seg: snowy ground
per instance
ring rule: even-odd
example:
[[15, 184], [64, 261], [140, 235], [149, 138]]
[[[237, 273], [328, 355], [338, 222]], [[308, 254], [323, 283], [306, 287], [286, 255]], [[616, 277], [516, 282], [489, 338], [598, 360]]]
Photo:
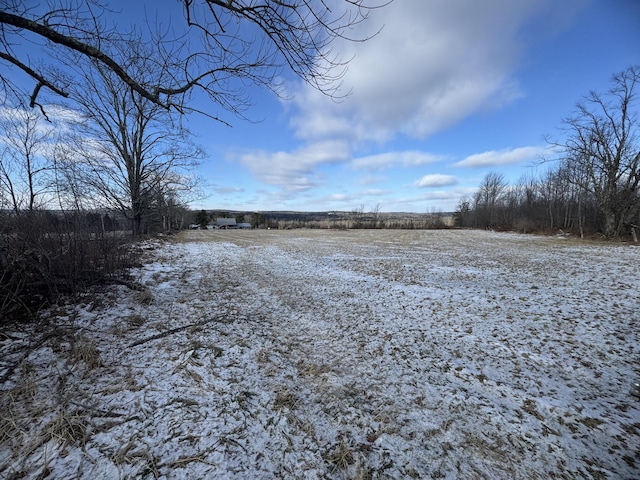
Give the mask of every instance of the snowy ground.
[[133, 272], [141, 291], [121, 286], [88, 295], [80, 305], [57, 308], [53, 324], [33, 331], [0, 336], [0, 478], [172, 479], [219, 478], [273, 479], [409, 478], [434, 479], [625, 479], [640, 478], [640, 400], [628, 394], [633, 382], [640, 380], [640, 248], [634, 246], [585, 244], [573, 240], [469, 231], [217, 231], [187, 232], [181, 241], [155, 245], [144, 254], [144, 267]]

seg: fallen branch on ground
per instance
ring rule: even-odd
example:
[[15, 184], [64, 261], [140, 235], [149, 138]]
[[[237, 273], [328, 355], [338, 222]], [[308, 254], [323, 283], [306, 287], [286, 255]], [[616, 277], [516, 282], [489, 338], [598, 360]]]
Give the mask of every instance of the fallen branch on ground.
[[205, 325], [212, 322], [221, 320], [225, 318], [224, 316], [216, 316], [216, 317], [205, 320], [200, 321], [195, 323], [175, 328], [153, 335], [136, 341], [128, 345], [128, 348], [138, 346], [145, 343], [161, 338], [177, 333], [181, 331], [200, 326]]

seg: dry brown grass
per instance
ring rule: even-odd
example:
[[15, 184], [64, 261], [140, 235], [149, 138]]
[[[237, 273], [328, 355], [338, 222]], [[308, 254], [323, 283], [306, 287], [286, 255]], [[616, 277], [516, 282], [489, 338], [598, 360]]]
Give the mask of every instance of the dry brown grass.
[[128, 316], [124, 319], [125, 321], [130, 327], [135, 328], [139, 328], [143, 326], [146, 322], [146, 319], [141, 315], [137, 314], [133, 314]]
[[340, 439], [337, 445], [324, 457], [326, 461], [334, 466], [334, 469], [345, 470], [349, 468], [355, 461], [354, 453], [351, 447], [345, 443], [343, 439]]
[[277, 391], [276, 396], [274, 402], [274, 408], [278, 410], [286, 409], [293, 410], [299, 402], [299, 398], [287, 387], [285, 386]]
[[136, 293], [135, 300], [139, 304], [147, 306], [153, 303], [153, 295], [151, 291], [147, 288], [145, 288], [141, 291]]
[[86, 439], [88, 426], [85, 416], [76, 412], [71, 413], [59, 410], [55, 418], [45, 425], [42, 432], [42, 438], [44, 441], [53, 440], [58, 440], [64, 445], [83, 445]]
[[305, 361], [300, 361], [297, 365], [298, 371], [303, 375], [311, 376], [313, 377], [331, 372], [331, 367], [326, 364], [322, 364], [318, 365], [304, 362]]
[[[532, 315], [538, 298], [558, 322], [574, 321], [559, 298], [549, 297], [544, 279], [549, 264], [528, 263], [516, 255], [497, 259], [510, 264], [518, 279], [512, 293], [506, 266], [489, 271], [485, 279], [472, 268], [459, 273], [454, 266], [477, 258], [465, 242], [457, 255], [435, 263], [433, 271], [421, 273], [443, 243], [413, 232], [399, 233], [417, 246], [418, 255], [376, 246], [396, 239], [384, 232], [373, 232], [377, 237], [349, 234], [339, 246], [324, 232], [305, 232], [307, 238], [327, 241], [307, 244], [332, 258], [295, 269], [255, 249], [245, 255], [220, 249], [222, 260], [205, 264], [206, 279], [200, 280], [192, 261], [177, 264], [175, 272], [161, 274], [166, 282], [186, 271], [184, 290], [160, 288], [147, 303], [144, 292], [129, 291], [128, 304], [114, 297], [113, 304], [131, 308], [120, 314], [81, 307], [87, 315], [77, 318], [61, 311], [66, 329], [57, 340], [49, 336], [41, 351], [22, 366], [17, 363], [9, 388], [0, 394], [0, 440], [20, 459], [15, 468], [34, 478], [48, 467], [50, 476], [60, 476], [61, 466], [81, 457], [83, 473], [92, 468], [84, 452], [100, 452], [129, 478], [164, 476], [181, 469], [199, 479], [214, 471], [219, 478], [233, 473], [267, 477], [258, 460], [267, 455], [281, 474], [296, 479], [311, 471], [327, 478], [440, 478], [457, 476], [488, 478], [492, 468], [498, 478], [533, 478], [532, 470], [515, 475], [504, 444], [490, 441], [503, 433], [517, 453], [525, 452], [523, 445], [545, 446], [550, 459], [562, 458], [559, 436], [572, 448], [572, 440], [610, 428], [611, 419], [597, 410], [584, 417], [570, 405], [553, 416], [531, 387], [547, 393], [539, 377], [526, 378], [532, 372], [559, 372], [558, 381], [575, 382], [575, 376], [549, 362], [559, 345], [572, 352], [584, 346], [571, 328], [554, 343], [556, 329], [548, 333], [546, 317]], [[281, 249], [300, 261], [306, 245], [283, 232]], [[587, 355], [572, 367], [607, 380], [595, 358]], [[560, 478], [575, 473], [529, 455], [525, 460]], [[484, 411], [494, 412], [490, 399], [496, 394], [504, 398], [505, 410], [485, 421]], [[255, 238], [226, 232], [217, 240], [249, 245]], [[508, 428], [526, 421], [534, 435], [521, 441], [518, 432]], [[633, 329], [611, 331], [611, 342], [623, 344]], [[334, 286], [323, 277], [335, 263], [341, 269]], [[617, 455], [622, 465], [636, 466], [633, 456]], [[621, 413], [634, 410], [628, 401], [613, 406]], [[43, 466], [36, 466], [44, 451], [55, 460]], [[376, 251], [372, 257], [360, 253], [361, 243]], [[493, 236], [480, 235], [480, 239], [496, 250]], [[627, 437], [635, 437], [640, 427], [630, 423]], [[387, 280], [404, 281], [405, 289], [391, 287]], [[593, 305], [608, 306], [603, 298], [595, 296]], [[510, 329], [525, 319], [521, 334]], [[604, 324], [607, 314], [599, 310], [596, 320]], [[507, 289], [505, 296], [489, 290], [494, 287]], [[591, 476], [611, 467], [601, 463]], [[521, 245], [519, 238], [508, 236], [505, 241]], [[455, 293], [464, 288], [470, 298]], [[268, 241], [257, 237], [257, 247]], [[478, 259], [483, 269], [489, 261]]]
[[32, 401], [36, 396], [38, 391], [37, 380], [37, 375], [35, 367], [30, 362], [22, 361], [19, 368], [20, 379], [11, 390], [10, 393], [11, 398], [15, 400], [19, 399], [22, 401]]
[[13, 405], [3, 405], [3, 409], [2, 414], [0, 414], [0, 444], [6, 444], [17, 437], [21, 429], [18, 425], [16, 420]]
[[98, 368], [103, 365], [99, 350], [94, 341], [83, 336], [79, 336], [74, 343], [72, 351], [72, 357], [77, 361], [81, 361], [90, 369]]

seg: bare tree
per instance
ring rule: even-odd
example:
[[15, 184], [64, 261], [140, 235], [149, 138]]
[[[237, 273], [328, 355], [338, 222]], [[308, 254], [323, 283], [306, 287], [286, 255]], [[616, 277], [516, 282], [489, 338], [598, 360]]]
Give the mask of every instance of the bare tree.
[[373, 205], [371, 210], [372, 220], [372, 228], [376, 229], [380, 227], [380, 215], [381, 205], [382, 204], [378, 203], [374, 205]]
[[496, 212], [499, 200], [506, 190], [507, 185], [502, 174], [494, 172], [489, 172], [484, 178], [480, 185], [479, 189], [474, 196], [474, 204], [478, 218], [478, 226], [491, 227], [494, 223], [496, 219]]
[[[75, 154], [75, 161], [84, 167], [84, 180], [99, 196], [103, 205], [120, 211], [130, 219], [134, 236], [143, 233], [144, 220], [169, 198], [177, 199], [182, 191], [191, 191], [194, 187], [195, 179], [190, 173], [203, 156], [201, 149], [191, 141], [190, 133], [170, 112], [120, 82], [114, 74], [96, 62], [92, 68], [83, 71], [83, 88], [69, 90], [74, 102], [82, 106], [82, 117], [78, 124], [78, 148]], [[142, 61], [143, 68], [148, 65]]]
[[56, 206], [62, 211], [72, 211], [95, 210], [101, 207], [100, 199], [95, 195], [95, 191], [91, 188], [86, 178], [86, 170], [79, 158], [75, 153], [73, 147], [73, 137], [68, 135], [63, 140], [56, 144], [53, 153], [53, 185], [55, 189]]
[[613, 76], [613, 86], [604, 95], [593, 91], [578, 104], [575, 114], [564, 121], [568, 134], [566, 142], [561, 145], [564, 150], [565, 161], [575, 173], [571, 178], [579, 183], [581, 188], [595, 196], [604, 217], [604, 235], [608, 238], [619, 237], [624, 224], [632, 218], [640, 204], [639, 188], [640, 180], [640, 136], [638, 110], [639, 104], [637, 94], [640, 87], [640, 66], [635, 66]]
[[[370, 10], [382, 6], [386, 0], [336, 0], [332, 2], [312, 0], [180, 0], [171, 4], [170, 19], [144, 20], [123, 29], [116, 26], [123, 19], [114, 20], [116, 14], [103, 0], [51, 0], [47, 2], [25, 2], [21, 0], [0, 0], [0, 59], [5, 65], [0, 73], [0, 81], [5, 97], [28, 98], [31, 106], [38, 105], [38, 97], [43, 87], [61, 96], [69, 96], [69, 85], [59, 82], [51, 74], [50, 67], [60, 66], [55, 54], [61, 51], [76, 52], [82, 61], [96, 61], [141, 97], [164, 108], [185, 112], [192, 93], [199, 91], [208, 95], [215, 103], [234, 110], [239, 107], [229, 99], [242, 99], [242, 88], [233, 80], [237, 79], [277, 89], [275, 80], [284, 66], [310, 84], [328, 94], [334, 94], [345, 63], [330, 47], [336, 39], [363, 40], [367, 38], [348, 38], [353, 27], [366, 19]], [[158, 79], [141, 76], [139, 71], [131, 70], [126, 46], [132, 41], [144, 43], [152, 52], [150, 58], [164, 69], [165, 75]], [[35, 81], [35, 85], [30, 93], [4, 71], [9, 66]], [[29, 54], [14, 46], [27, 43], [33, 46]], [[148, 2], [149, 9], [153, 9], [154, 2]]]
[[471, 208], [472, 202], [467, 196], [460, 197], [460, 199], [455, 211], [453, 215], [454, 219], [454, 226], [459, 227], [466, 227], [471, 226], [470, 217]]
[[362, 204], [352, 210], [351, 214], [352, 220], [351, 224], [353, 228], [363, 228], [364, 222], [364, 216], [365, 208], [364, 204]]
[[32, 211], [37, 207], [37, 203], [49, 186], [47, 176], [50, 164], [46, 158], [54, 130], [53, 126], [44, 122], [38, 114], [20, 109], [5, 109], [0, 112], [0, 180], [0, 199], [18, 216], [23, 210]]

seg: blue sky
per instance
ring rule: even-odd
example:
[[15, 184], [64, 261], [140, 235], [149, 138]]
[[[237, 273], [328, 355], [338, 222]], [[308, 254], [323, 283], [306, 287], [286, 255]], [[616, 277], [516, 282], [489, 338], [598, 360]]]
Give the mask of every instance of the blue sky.
[[247, 113], [255, 123], [229, 117], [231, 128], [201, 117], [190, 117], [189, 124], [208, 154], [198, 173], [205, 179], [207, 198], [193, 203], [192, 208], [248, 210], [351, 211], [355, 209], [416, 212], [453, 211], [462, 196], [470, 196], [488, 171], [501, 173], [513, 184], [524, 174], [542, 172], [547, 166], [535, 166], [543, 155], [549, 156], [545, 135], [561, 140], [561, 119], [569, 115], [579, 98], [591, 90], [605, 91], [613, 74], [640, 61], [640, 1], [636, 0], [398, 0], [383, 9], [373, 12], [363, 34], [384, 26], [380, 34], [366, 43], [336, 43], [344, 59], [353, 57], [343, 81], [344, 91], [351, 91], [350, 97], [336, 103], [293, 78], [285, 78], [286, 101], [260, 90], [251, 91], [255, 106]]
[[[279, 210], [322, 211], [443, 212], [453, 211], [464, 196], [471, 197], [487, 173], [498, 172], [513, 184], [525, 174], [541, 174], [550, 166], [539, 159], [554, 157], [544, 137], [562, 141], [562, 119], [570, 115], [577, 101], [591, 90], [602, 92], [609, 88], [612, 75], [640, 62], [640, 0], [396, 0], [384, 8], [372, 11], [368, 21], [358, 25], [351, 35], [362, 38], [383, 28], [377, 36], [364, 43], [337, 41], [332, 47], [345, 59], [351, 59], [342, 81], [342, 93], [351, 92], [338, 103], [283, 71], [284, 94], [282, 99], [265, 89], [252, 88], [247, 91], [255, 105], [245, 113], [252, 122], [227, 114], [213, 103], [196, 101], [196, 106], [231, 123], [230, 127], [199, 114], [189, 115], [185, 120], [207, 153], [197, 173], [204, 181], [203, 196], [189, 205], [193, 208], [257, 211]], [[141, 3], [113, 0], [115, 22], [124, 29], [146, 17], [182, 21], [177, 0]], [[344, 5], [344, 0], [325, 0], [332, 4]]]

